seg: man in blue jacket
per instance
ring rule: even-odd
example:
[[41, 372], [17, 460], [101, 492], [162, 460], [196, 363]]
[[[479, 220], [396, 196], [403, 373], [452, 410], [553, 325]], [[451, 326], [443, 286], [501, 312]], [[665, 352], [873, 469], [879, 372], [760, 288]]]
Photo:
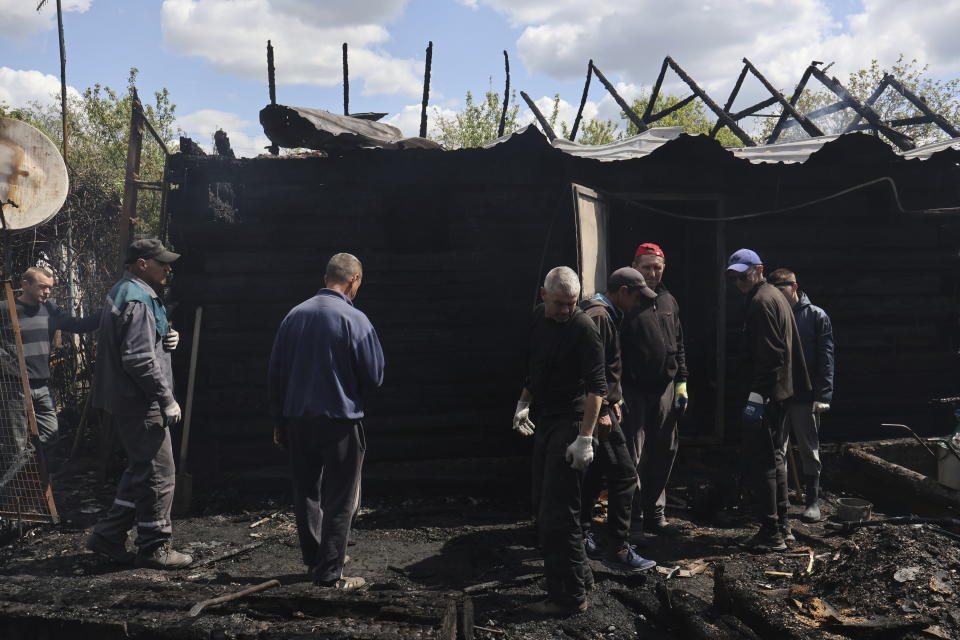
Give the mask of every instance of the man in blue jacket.
[[792, 307], [813, 389], [811, 392], [798, 392], [786, 407], [786, 428], [784, 432], [783, 450], [785, 454], [791, 435], [799, 450], [806, 492], [806, 507], [801, 517], [805, 522], [817, 522], [821, 517], [819, 502], [819, 483], [821, 471], [818, 435], [821, 414], [829, 410], [833, 392], [834, 368], [834, 344], [831, 320], [823, 309], [811, 303], [806, 293], [800, 291], [795, 273], [787, 269], [779, 269], [770, 274], [769, 280], [786, 298]]
[[358, 590], [367, 584], [363, 578], [342, 576], [351, 523], [359, 507], [361, 466], [366, 446], [362, 425], [364, 392], [382, 385], [385, 359], [376, 333], [367, 316], [352, 304], [362, 281], [362, 266], [357, 258], [344, 252], [334, 255], [327, 264], [323, 287], [316, 295], [293, 308], [283, 320], [276, 336], [269, 364], [268, 396], [271, 412], [277, 423], [278, 440], [287, 442], [292, 470], [295, 513], [303, 560], [317, 585], [347, 591]]

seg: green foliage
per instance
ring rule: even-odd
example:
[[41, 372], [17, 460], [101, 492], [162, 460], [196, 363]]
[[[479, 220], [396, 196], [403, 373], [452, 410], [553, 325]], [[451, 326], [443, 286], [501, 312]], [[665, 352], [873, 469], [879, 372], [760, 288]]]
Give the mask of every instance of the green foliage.
[[[699, 99], [695, 99], [681, 108], [650, 124], [651, 127], [666, 127], [681, 126], [687, 134], [698, 134], [709, 135], [716, 121], [708, 117], [705, 106]], [[718, 131], [716, 138], [724, 147], [741, 147], [745, 144], [725, 126]], [[659, 95], [652, 112], [656, 113], [677, 104], [681, 99], [675, 95]], [[649, 100], [649, 96], [641, 96], [633, 101], [631, 106], [634, 112], [641, 116], [646, 108]], [[625, 113], [621, 112], [621, 119], [627, 120], [627, 136], [637, 135], [637, 128], [627, 117]]]
[[577, 142], [586, 145], [596, 145], [607, 144], [623, 138], [623, 134], [618, 125], [612, 120], [603, 120], [592, 119], [583, 122], [578, 133], [578, 137]]
[[[842, 83], [852, 95], [862, 102], [869, 98], [887, 73], [899, 80], [907, 88], [924, 99], [929, 107], [956, 126], [960, 126], [960, 78], [945, 80], [932, 79], [926, 75], [928, 67], [914, 59], [906, 61], [902, 53], [895, 63], [888, 68], [873, 60], [868, 67], [852, 72]], [[885, 121], [922, 115], [918, 109], [892, 88], [888, 87], [872, 106]], [[838, 101], [837, 96], [812, 79], [807, 86], [815, 89], [804, 89], [797, 104], [797, 109], [805, 114], [832, 104]], [[856, 115], [850, 108], [814, 119], [814, 123], [827, 135], [835, 135], [843, 132]], [[946, 138], [946, 134], [933, 123], [898, 127], [898, 130], [913, 138], [918, 146]], [[778, 141], [798, 140], [809, 136], [798, 125], [783, 131]], [[761, 139], [764, 143], [775, 127], [776, 119], [767, 119], [761, 131]]]
[[[468, 91], [465, 98], [465, 106], [462, 111], [451, 118], [446, 118], [435, 108], [434, 122], [439, 134], [434, 136], [435, 140], [448, 149], [478, 147], [493, 141], [497, 138], [499, 123], [503, 110], [499, 95], [491, 88], [485, 92], [483, 101], [478, 104], [474, 102], [473, 94]], [[507, 109], [504, 130], [504, 135], [514, 132], [518, 129], [517, 119], [519, 111], [515, 93], [511, 96], [511, 105]]]

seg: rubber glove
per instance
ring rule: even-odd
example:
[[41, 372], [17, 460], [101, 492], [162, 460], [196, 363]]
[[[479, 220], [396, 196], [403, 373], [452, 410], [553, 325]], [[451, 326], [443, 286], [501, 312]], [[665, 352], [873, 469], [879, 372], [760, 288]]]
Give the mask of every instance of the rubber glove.
[[761, 422], [763, 418], [765, 401], [761, 395], [755, 392], [751, 392], [743, 412], [744, 420], [748, 422], [755, 423]]
[[594, 456], [593, 445], [593, 440], [591, 436], [584, 436], [580, 435], [566, 449], [565, 459], [573, 468], [579, 471], [583, 471], [587, 469], [592, 461]]
[[686, 411], [689, 399], [687, 391], [687, 384], [685, 381], [675, 383], [675, 392], [674, 407], [682, 414]]
[[181, 409], [179, 404], [175, 401], [162, 409], [163, 415], [164, 426], [169, 427], [180, 422], [181, 418]]
[[529, 402], [524, 402], [520, 401], [517, 405], [513, 421], [513, 429], [524, 436], [529, 436], [534, 434], [535, 429], [535, 425], [529, 418]]
[[830, 410], [830, 403], [814, 402], [813, 406], [813, 410], [815, 414], [823, 413]]
[[171, 328], [162, 338], [162, 343], [165, 350], [172, 351], [177, 348], [179, 341], [179, 333], [175, 330]]

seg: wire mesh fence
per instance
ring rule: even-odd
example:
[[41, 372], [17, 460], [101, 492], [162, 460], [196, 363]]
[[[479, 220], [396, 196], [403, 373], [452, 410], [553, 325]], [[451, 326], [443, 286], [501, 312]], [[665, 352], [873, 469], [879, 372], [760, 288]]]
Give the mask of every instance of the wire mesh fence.
[[32, 522], [57, 522], [57, 514], [47, 474], [43, 464], [36, 421], [27, 376], [20, 333], [12, 287], [9, 281], [3, 281], [0, 302], [0, 518]]

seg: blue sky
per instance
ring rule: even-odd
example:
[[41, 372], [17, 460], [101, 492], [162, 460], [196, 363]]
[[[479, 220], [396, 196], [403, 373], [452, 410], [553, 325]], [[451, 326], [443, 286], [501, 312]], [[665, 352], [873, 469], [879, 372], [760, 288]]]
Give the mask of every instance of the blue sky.
[[[206, 146], [215, 127], [226, 128], [237, 151], [250, 156], [267, 144], [258, 123], [258, 111], [267, 102], [265, 40], [270, 37], [277, 51], [278, 102], [341, 111], [340, 44], [346, 40], [351, 46], [351, 111], [389, 111], [388, 120], [412, 136], [417, 132], [425, 44], [434, 41], [432, 106], [447, 114], [461, 107], [465, 91], [481, 93], [489, 86], [503, 90], [503, 49], [510, 53], [513, 88], [526, 91], [545, 107], [556, 92], [564, 99], [561, 117], [571, 121], [579, 99], [587, 59], [593, 58], [628, 98], [638, 95], [653, 82], [664, 55], [671, 55], [720, 102], [725, 98], [746, 55], [780, 87], [790, 88], [811, 58], [836, 62], [831, 72], [841, 76], [876, 59], [890, 65], [900, 52], [930, 65], [935, 76], [954, 77], [960, 72], [960, 44], [952, 33], [960, 20], [960, 1], [812, 0], [687, 1], [621, 0], [286, 0], [64, 0], [69, 84], [78, 90], [99, 82], [122, 90], [131, 65], [140, 68], [138, 86], [143, 96], [164, 86], [170, 90], [183, 130]], [[44, 98], [57, 89], [59, 66], [53, 0], [38, 15], [35, 0], [0, 0], [0, 12], [8, 26], [0, 35], [0, 101], [16, 105]], [[586, 116], [616, 119], [617, 107], [594, 80]], [[742, 105], [762, 91], [748, 83]], [[667, 88], [679, 94], [685, 89], [672, 81]]]

